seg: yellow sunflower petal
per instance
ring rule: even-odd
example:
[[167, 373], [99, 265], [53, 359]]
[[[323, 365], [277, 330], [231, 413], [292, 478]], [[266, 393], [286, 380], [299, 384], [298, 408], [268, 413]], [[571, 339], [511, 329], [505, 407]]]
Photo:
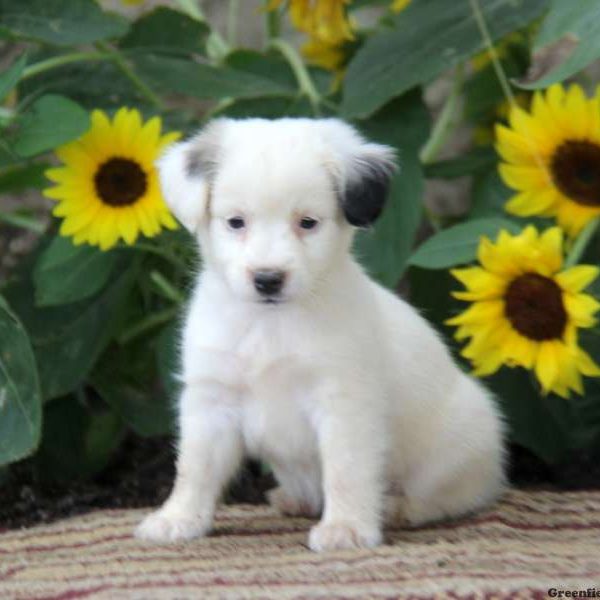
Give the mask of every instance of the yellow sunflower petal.
[[116, 220], [120, 235], [127, 245], [133, 245], [138, 237], [139, 230], [135, 213], [133, 210], [122, 209], [117, 216]]
[[497, 125], [495, 130], [497, 141], [496, 147], [501, 157], [506, 161], [510, 163], [535, 166], [537, 164], [536, 159], [536, 150], [531, 141], [503, 125]]
[[540, 344], [539, 350], [535, 366], [535, 373], [542, 387], [543, 393], [547, 393], [552, 390], [559, 376], [560, 368], [560, 342], [550, 341]]
[[503, 312], [503, 302], [496, 300], [489, 301], [483, 301], [474, 303], [466, 310], [455, 317], [446, 320], [446, 324], [453, 325], [457, 325], [481, 322], [485, 323], [486, 322], [497, 319]]
[[571, 134], [576, 138], [582, 139], [586, 136], [588, 127], [587, 112], [587, 100], [582, 88], [576, 84], [572, 84], [569, 89], [566, 96], [565, 106], [565, 110], [569, 115], [571, 120], [570, 125]]
[[563, 290], [573, 293], [579, 292], [585, 288], [597, 278], [600, 273], [600, 268], [592, 265], [577, 265], [557, 274], [556, 279]]
[[594, 377], [600, 377], [600, 368], [592, 358], [581, 348], [576, 348], [576, 355], [577, 367], [582, 374], [587, 376]]
[[557, 200], [557, 195], [554, 189], [543, 189], [545, 190], [526, 191], [518, 193], [514, 196], [506, 203], [505, 208], [509, 213], [523, 217], [527, 217], [535, 215], [549, 216]]
[[453, 292], [453, 296], [459, 299], [468, 300], [483, 300], [497, 298], [503, 294], [506, 284], [502, 278], [487, 271], [480, 267], [472, 267], [468, 268], [451, 270], [451, 274], [462, 283], [467, 289], [467, 291]]
[[511, 188], [522, 191], [538, 190], [542, 190], [546, 189], [549, 183], [550, 179], [549, 175], [543, 170], [536, 166], [517, 166], [504, 163], [499, 165], [499, 173], [504, 182]]
[[97, 207], [91, 207], [91, 208], [76, 214], [71, 214], [65, 218], [60, 229], [60, 234], [67, 237], [72, 235], [89, 225], [94, 219], [97, 212]]
[[539, 236], [539, 243], [538, 254], [535, 258], [547, 266], [547, 274], [554, 274], [562, 267], [563, 261], [563, 233], [561, 229], [557, 227], [553, 227], [548, 229]]
[[510, 334], [506, 336], [506, 340], [504, 344], [505, 355], [507, 356], [508, 360], [515, 364], [523, 367], [529, 369], [533, 368], [539, 351], [539, 342], [527, 338], [514, 330]]
[[600, 303], [590, 295], [584, 294], [570, 295], [572, 294], [563, 294], [563, 301], [570, 318], [577, 327], [588, 328], [594, 326], [597, 321], [594, 315], [600, 308]]

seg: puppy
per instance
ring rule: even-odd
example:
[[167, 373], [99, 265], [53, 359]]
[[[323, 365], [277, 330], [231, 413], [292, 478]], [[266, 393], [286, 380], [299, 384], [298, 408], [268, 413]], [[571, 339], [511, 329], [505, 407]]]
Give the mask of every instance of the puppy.
[[365, 141], [352, 127], [336, 119], [224, 120], [214, 121], [192, 139], [172, 146], [158, 164], [164, 197], [176, 216], [200, 242], [203, 267], [190, 302], [182, 342], [182, 392], [179, 404], [179, 441], [176, 482], [167, 503], [140, 523], [137, 536], [159, 542], [176, 542], [209, 533], [219, 495], [246, 453], [270, 464], [280, 486], [269, 495], [272, 505], [282, 513], [321, 518], [310, 532], [309, 545], [315, 552], [380, 545], [385, 519], [413, 526], [473, 511], [497, 497], [504, 487], [502, 423], [493, 401], [483, 387], [460, 370], [430, 325], [408, 304], [370, 280], [350, 254], [355, 228], [369, 226], [381, 213], [395, 162], [391, 148]]

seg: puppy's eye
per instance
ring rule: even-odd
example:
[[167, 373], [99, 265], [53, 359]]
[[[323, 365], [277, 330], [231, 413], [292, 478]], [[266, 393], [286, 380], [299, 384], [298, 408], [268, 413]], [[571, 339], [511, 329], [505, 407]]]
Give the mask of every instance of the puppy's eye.
[[308, 230], [314, 229], [318, 224], [318, 220], [308, 217], [304, 217], [299, 221], [299, 225], [301, 229]]
[[238, 230], [244, 228], [245, 226], [245, 220], [241, 217], [236, 216], [231, 218], [227, 219], [227, 223], [230, 228]]

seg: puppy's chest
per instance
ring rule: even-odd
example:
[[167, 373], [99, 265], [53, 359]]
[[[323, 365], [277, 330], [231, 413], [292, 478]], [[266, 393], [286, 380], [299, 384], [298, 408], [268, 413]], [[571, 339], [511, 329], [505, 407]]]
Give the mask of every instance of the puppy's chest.
[[272, 462], [284, 459], [295, 459], [309, 451], [314, 445], [314, 404], [310, 387], [303, 385], [302, 380], [287, 376], [283, 371], [279, 373], [273, 373], [271, 377], [247, 389], [241, 399], [242, 428], [245, 446], [249, 454]]
[[240, 340], [235, 352], [243, 373], [241, 404], [244, 440], [249, 454], [276, 462], [288, 454], [290, 459], [304, 453], [313, 445], [314, 436], [313, 417], [316, 405], [316, 391], [318, 387], [318, 379], [316, 371], [310, 360], [294, 342], [294, 338], [280, 328], [257, 328], [252, 329]]

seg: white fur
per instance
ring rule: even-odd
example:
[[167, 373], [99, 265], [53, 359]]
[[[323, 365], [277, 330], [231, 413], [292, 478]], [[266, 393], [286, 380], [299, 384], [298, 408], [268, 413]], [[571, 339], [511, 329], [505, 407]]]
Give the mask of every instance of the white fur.
[[[395, 518], [410, 526], [474, 511], [498, 496], [504, 486], [502, 424], [491, 397], [480, 384], [461, 372], [429, 324], [408, 304], [370, 280], [350, 254], [353, 231], [340, 210], [339, 195], [374, 162], [389, 170], [392, 154], [389, 148], [365, 142], [351, 127], [337, 120], [282, 119], [275, 120], [216, 121], [193, 139], [173, 146], [158, 164], [165, 198], [176, 215], [199, 239], [204, 266], [190, 303], [182, 344], [184, 389], [179, 404], [180, 439], [176, 481], [172, 494], [161, 509], [147, 517], [136, 531], [139, 537], [160, 542], [178, 541], [209, 533], [218, 497], [246, 454], [260, 458], [272, 466], [280, 487], [269, 495], [274, 506], [282, 512], [322, 517], [310, 532], [309, 545], [315, 551], [374, 546], [382, 542], [382, 521]], [[265, 304], [253, 287], [252, 273], [266, 268], [287, 272], [282, 303]], [[316, 230], [300, 230], [297, 223], [306, 216], [319, 220]], [[247, 223], [243, 230], [231, 230], [226, 219], [242, 215]], [[191, 176], [186, 170], [191, 155], [196, 162]]]

